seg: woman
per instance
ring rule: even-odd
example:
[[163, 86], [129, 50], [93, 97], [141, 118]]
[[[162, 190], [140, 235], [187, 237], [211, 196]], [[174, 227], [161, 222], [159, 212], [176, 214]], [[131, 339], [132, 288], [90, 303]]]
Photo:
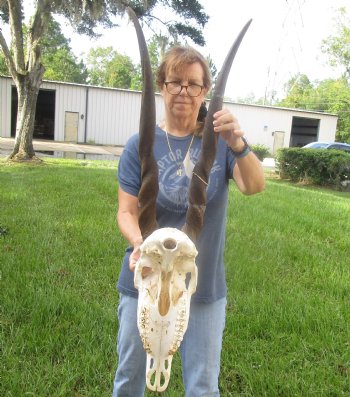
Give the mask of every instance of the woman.
[[[197, 251], [198, 281], [196, 293], [192, 296], [189, 325], [180, 348], [183, 374], [186, 397], [219, 396], [218, 381], [220, 365], [220, 356], [225, 319], [226, 293], [225, 273], [223, 260], [224, 252], [226, 215], [229, 179], [234, 179], [240, 191], [246, 194], [258, 193], [264, 189], [264, 177], [260, 162], [247, 146], [237, 120], [228, 110], [221, 110], [214, 115], [213, 132], [219, 134], [216, 159], [213, 165], [207, 189], [207, 203], [203, 228], [196, 243]], [[181, 229], [184, 224], [187, 207], [188, 189], [194, 165], [198, 159], [201, 146], [201, 130], [204, 122], [196, 120], [203, 109], [202, 105], [211, 85], [210, 72], [206, 61], [202, 55], [192, 48], [179, 46], [169, 50], [158, 70], [157, 83], [164, 100], [165, 108], [165, 121], [156, 128], [154, 151], [159, 171], [159, 193], [157, 199], [157, 220], [160, 227], [173, 227]], [[118, 170], [119, 184], [119, 205], [117, 218], [120, 230], [131, 246], [127, 249], [118, 283], [120, 298], [118, 313], [119, 321], [118, 348], [119, 362], [114, 384], [113, 397], [139, 397], [144, 396], [146, 357], [137, 328], [137, 293], [133, 284], [133, 272], [140, 253], [142, 238], [138, 223], [138, 194], [140, 186], [140, 164], [138, 156], [138, 135], [134, 135], [128, 142], [121, 157]]]

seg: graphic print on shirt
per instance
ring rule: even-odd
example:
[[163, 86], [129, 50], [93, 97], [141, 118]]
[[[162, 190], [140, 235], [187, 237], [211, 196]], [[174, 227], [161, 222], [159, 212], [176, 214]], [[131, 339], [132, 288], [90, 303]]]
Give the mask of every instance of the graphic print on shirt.
[[[162, 157], [157, 161], [159, 172], [159, 192], [157, 202], [160, 206], [169, 211], [177, 213], [183, 213], [187, 211], [188, 207], [188, 192], [194, 166], [198, 160], [200, 153], [200, 148], [190, 148], [189, 155], [184, 161], [181, 149], [173, 150], [173, 153], [168, 153]], [[210, 201], [216, 194], [219, 184], [219, 178], [215, 175], [221, 170], [222, 166], [215, 160], [214, 164], [212, 168], [209, 180], [209, 185], [207, 189], [207, 201]], [[177, 174], [179, 167], [183, 162], [182, 175]]]

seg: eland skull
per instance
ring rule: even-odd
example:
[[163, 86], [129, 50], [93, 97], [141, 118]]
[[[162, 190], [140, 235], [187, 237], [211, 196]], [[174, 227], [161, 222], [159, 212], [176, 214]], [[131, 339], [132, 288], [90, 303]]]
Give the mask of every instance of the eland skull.
[[[141, 244], [141, 254], [136, 266], [134, 277], [135, 286], [139, 291], [137, 321], [142, 342], [147, 354], [146, 382], [149, 389], [155, 391], [164, 391], [169, 383], [172, 358], [180, 345], [188, 324], [191, 296], [195, 291], [197, 283], [197, 268], [195, 262], [197, 251], [194, 244], [185, 233], [174, 228], [163, 228], [155, 231]], [[144, 268], [149, 268], [146, 276], [142, 276]]]

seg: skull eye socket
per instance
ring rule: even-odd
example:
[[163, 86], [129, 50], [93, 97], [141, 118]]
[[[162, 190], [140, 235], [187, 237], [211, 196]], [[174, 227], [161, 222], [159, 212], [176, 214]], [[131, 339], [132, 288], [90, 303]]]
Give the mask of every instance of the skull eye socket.
[[176, 248], [177, 244], [176, 240], [172, 239], [173, 238], [169, 238], [163, 241], [163, 245], [165, 249], [172, 250]]

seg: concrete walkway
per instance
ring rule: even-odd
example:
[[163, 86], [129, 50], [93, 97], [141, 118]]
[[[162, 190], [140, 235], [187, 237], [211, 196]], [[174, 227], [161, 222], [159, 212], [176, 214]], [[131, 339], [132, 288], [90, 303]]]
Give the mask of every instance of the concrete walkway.
[[[90, 159], [95, 160], [110, 160], [117, 159], [121, 154], [123, 150], [123, 147], [119, 146], [77, 144], [65, 142], [57, 142], [46, 140], [33, 140], [34, 149], [38, 156], [61, 157]], [[0, 137], [0, 155], [1, 157], [9, 155], [14, 145], [14, 138], [4, 138]], [[275, 165], [275, 162], [273, 158], [267, 158], [262, 162], [263, 168], [274, 169]]]
[[[56, 142], [48, 140], [33, 140], [34, 149], [40, 156], [40, 152], [68, 153], [75, 154], [79, 154], [98, 155], [102, 158], [107, 157], [114, 157], [112, 156], [120, 157], [124, 147], [95, 145], [79, 144], [64, 142]], [[0, 137], [0, 154], [8, 154], [13, 149], [14, 145], [14, 138], [4, 138]], [[70, 157], [69, 155], [64, 157]]]

